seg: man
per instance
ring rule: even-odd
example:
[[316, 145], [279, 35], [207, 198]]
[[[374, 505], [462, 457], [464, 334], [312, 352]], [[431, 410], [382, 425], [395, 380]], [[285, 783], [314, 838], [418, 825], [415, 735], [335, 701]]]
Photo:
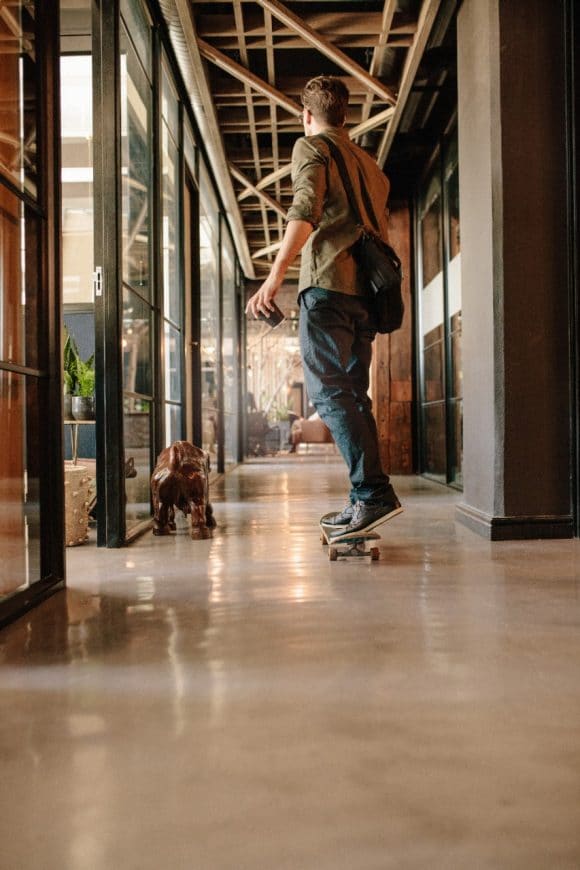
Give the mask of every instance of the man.
[[336, 165], [323, 136], [330, 138], [343, 154], [360, 208], [374, 230], [387, 239], [387, 205], [389, 182], [369, 155], [350, 141], [344, 127], [349, 94], [341, 79], [329, 76], [319, 76], [306, 83], [302, 97], [305, 136], [295, 143], [292, 159], [293, 202], [287, 216], [287, 226], [280, 248], [267, 279], [249, 301], [245, 311], [255, 317], [272, 309], [272, 301], [281, 285], [288, 267], [303, 248], [299, 283], [300, 305], [300, 341], [307, 389], [311, 401], [331, 432], [348, 467], [351, 484], [350, 500], [344, 509], [324, 522], [337, 527], [332, 536], [370, 529], [402, 512], [398, 498], [381, 467], [377, 431], [368, 393], [372, 345], [376, 332], [369, 291], [353, 257], [352, 248], [360, 233]]

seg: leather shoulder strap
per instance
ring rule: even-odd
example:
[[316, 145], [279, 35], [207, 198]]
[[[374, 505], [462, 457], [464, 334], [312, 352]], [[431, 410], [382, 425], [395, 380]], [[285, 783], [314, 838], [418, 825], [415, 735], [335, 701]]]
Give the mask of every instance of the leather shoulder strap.
[[359, 226], [365, 227], [365, 223], [363, 219], [346, 165], [343, 154], [336, 144], [327, 136], [322, 133], [317, 135], [326, 143], [337, 166], [350, 205]]

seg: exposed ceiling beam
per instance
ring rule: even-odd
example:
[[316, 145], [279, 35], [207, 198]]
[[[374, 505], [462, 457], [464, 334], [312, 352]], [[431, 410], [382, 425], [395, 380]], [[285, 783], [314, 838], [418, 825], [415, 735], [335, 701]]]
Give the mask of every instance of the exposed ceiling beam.
[[[392, 106], [366, 120], [362, 123], [348, 130], [348, 135], [351, 140], [379, 126], [393, 118], [395, 110]], [[278, 170], [263, 177], [256, 185], [256, 190], [261, 190], [291, 174], [291, 164], [287, 164]], [[248, 188], [239, 194], [238, 199], [240, 201], [244, 200], [253, 193], [252, 189], [248, 186]]]
[[[262, 176], [260, 153], [258, 142], [252, 90], [248, 84], [244, 84], [244, 88], [249, 126], [250, 137], [253, 155], [255, 175], [258, 181]], [[244, 67], [249, 68], [249, 62], [245, 36], [244, 17], [240, 0], [233, 0], [233, 4], [240, 58]], [[264, 201], [260, 197], [260, 206], [266, 242], [270, 243], [270, 236], [267, 210]]]
[[[377, 36], [381, 30], [381, 12], [375, 12], [322, 12], [304, 14], [301, 19], [318, 32], [332, 39], [331, 34], [342, 35], [350, 35]], [[235, 20], [230, 12], [220, 13], [213, 12], [208, 14], [199, 14], [197, 32], [203, 38], [236, 36]], [[244, 15], [246, 37], [251, 38], [257, 36], [263, 37], [265, 33], [261, 12], [251, 6]], [[288, 27], [278, 25], [275, 32], [276, 37], [287, 36], [292, 32]]]
[[231, 227], [242, 268], [246, 276], [252, 278], [254, 274], [254, 265], [250, 255], [249, 247], [243, 224], [242, 217], [227, 164], [223, 142], [221, 138], [215, 108], [197, 43], [191, 5], [189, 0], [159, 0], [165, 18], [168, 23], [170, 36], [189, 95], [194, 114], [209, 157], [210, 162], [223, 199], [226, 215]]
[[431, 30], [439, 8], [441, 0], [423, 0], [413, 44], [408, 50], [400, 82], [397, 102], [394, 114], [385, 132], [377, 153], [377, 161], [380, 167], [383, 167], [393, 141], [404, 111], [420, 62], [427, 44]]
[[302, 108], [295, 102], [244, 67], [232, 60], [209, 44], [198, 38], [198, 44], [201, 55], [223, 70], [284, 108], [288, 112], [298, 117], [302, 116]]
[[269, 207], [285, 218], [286, 216], [286, 212], [280, 204], [275, 199], [253, 184], [234, 164], [230, 163], [229, 166], [231, 173], [235, 178], [251, 190], [251, 192], [267, 205]]
[[[306, 80], [305, 74], [301, 75], [296, 63], [292, 64], [291, 56], [285, 59], [284, 67], [277, 67], [276, 87], [288, 97], [298, 102]], [[216, 81], [212, 82], [212, 90], [216, 97], [225, 97], [229, 96], [238, 99], [241, 93], [241, 88], [236, 79], [232, 78], [219, 77]], [[353, 77], [345, 74], [340, 77], [348, 89], [350, 94], [349, 105], [356, 103], [361, 103], [368, 93], [368, 89], [363, 84]], [[290, 64], [286, 63], [289, 59]]]
[[[330, 34], [332, 44], [336, 47], [349, 48], [376, 48], [378, 38], [366, 36]], [[284, 38], [276, 37], [275, 48], [278, 51], [309, 48], [309, 44], [297, 35]], [[412, 36], [408, 35], [390, 36], [384, 47], [401, 48], [409, 47], [412, 43]], [[212, 37], [216, 42], [216, 46], [223, 50], [237, 49], [237, 39], [233, 37]], [[267, 40], [263, 37], [248, 38], [248, 50], [265, 50], [267, 46]]]
[[252, 254], [252, 260], [260, 259], [266, 257], [272, 253], [278, 251], [281, 246], [282, 242], [280, 241], [262, 248]]
[[[263, 9], [265, 31], [266, 35], [266, 50], [268, 82], [271, 86], [275, 86], [276, 82], [275, 65], [275, 59], [272, 18], [271, 13]], [[270, 114], [272, 134], [272, 151], [274, 170], [278, 169], [280, 165], [279, 148], [279, 137], [277, 113], [277, 107], [275, 103], [270, 102]], [[280, 182], [276, 182], [275, 187], [275, 196], [277, 201], [280, 201], [281, 191]], [[280, 215], [278, 217], [278, 233], [281, 238], [283, 234], [283, 221]]]
[[374, 93], [385, 102], [394, 105], [396, 100], [390, 88], [384, 86], [357, 63], [310, 26], [302, 19], [296, 15], [278, 0], [256, 0], [262, 7], [269, 10], [276, 18], [284, 23], [311, 45], [334, 62], [338, 66], [363, 83]]
[[364, 134], [390, 120], [394, 116], [395, 108], [390, 106], [358, 124], [349, 131], [349, 138], [352, 140]]
[[[388, 39], [397, 5], [397, 0], [385, 0], [383, 8], [381, 30], [377, 46], [374, 48], [369, 70], [371, 75], [376, 76], [381, 57], [384, 52]], [[362, 120], [365, 121], [369, 116], [373, 102], [373, 93], [369, 93], [366, 98], [362, 111]]]

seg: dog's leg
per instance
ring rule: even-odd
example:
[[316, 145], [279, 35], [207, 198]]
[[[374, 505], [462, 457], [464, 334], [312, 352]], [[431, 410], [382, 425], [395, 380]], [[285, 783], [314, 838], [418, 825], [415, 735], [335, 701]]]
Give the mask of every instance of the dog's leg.
[[206, 539], [212, 537], [212, 533], [206, 523], [205, 509], [203, 503], [192, 501], [191, 503], [191, 537], [194, 539]]
[[211, 503], [209, 500], [209, 486], [210, 464], [210, 460], [209, 455], [206, 455], [206, 472], [204, 482], [205, 521], [208, 529], [214, 529], [217, 525], [213, 512], [213, 508]]
[[205, 521], [208, 528], [212, 529], [217, 527], [217, 523], [214, 516], [212, 504], [208, 501], [205, 508]]
[[169, 535], [171, 530], [168, 521], [168, 506], [164, 501], [160, 500], [159, 503], [159, 508], [157, 513], [157, 517], [154, 522], [153, 534], [158, 536]]
[[153, 517], [153, 535], [159, 535], [163, 533], [161, 529], [160, 518], [160, 502], [158, 490], [157, 486], [152, 486]]

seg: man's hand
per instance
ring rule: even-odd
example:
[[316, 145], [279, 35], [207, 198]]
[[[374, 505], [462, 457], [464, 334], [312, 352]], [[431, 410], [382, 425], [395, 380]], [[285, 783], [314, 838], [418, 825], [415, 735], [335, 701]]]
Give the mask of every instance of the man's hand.
[[277, 280], [271, 273], [255, 294], [250, 298], [246, 307], [246, 314], [250, 314], [256, 319], [260, 312], [267, 315], [273, 310], [272, 301], [278, 291], [283, 279]]
[[288, 268], [304, 245], [314, 229], [311, 223], [301, 220], [290, 220], [288, 224], [279, 250], [269, 275], [256, 293], [249, 299], [245, 311], [257, 319], [259, 312], [268, 315], [273, 309], [272, 302], [282, 283]]

